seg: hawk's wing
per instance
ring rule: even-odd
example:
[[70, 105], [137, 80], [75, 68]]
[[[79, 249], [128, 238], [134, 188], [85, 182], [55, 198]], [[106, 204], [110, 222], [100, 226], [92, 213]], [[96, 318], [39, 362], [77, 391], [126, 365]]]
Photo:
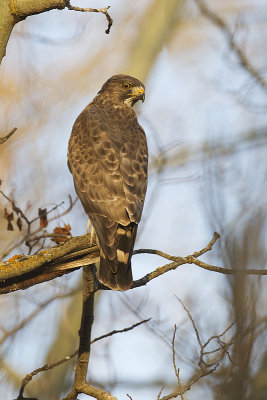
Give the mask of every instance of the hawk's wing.
[[[95, 229], [103, 254], [109, 263], [111, 271], [116, 274], [118, 269], [120, 245], [119, 228], [124, 230], [121, 235], [129, 236], [127, 251], [123, 249], [124, 255], [120, 254], [124, 264], [130, 269], [129, 261], [134, 243], [137, 225], [141, 218], [147, 182], [147, 146], [144, 132], [138, 123], [133, 109], [129, 109], [129, 115], [121, 119], [111, 119], [92, 102], [80, 115], [74, 124], [69, 144], [68, 155], [68, 164], [73, 177], [76, 191]], [[125, 229], [131, 225], [132, 229], [127, 229], [127, 235]]]

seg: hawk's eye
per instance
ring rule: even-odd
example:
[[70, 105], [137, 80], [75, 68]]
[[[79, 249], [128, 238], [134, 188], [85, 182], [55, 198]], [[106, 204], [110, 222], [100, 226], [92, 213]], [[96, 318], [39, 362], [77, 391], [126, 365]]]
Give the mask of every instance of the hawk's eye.
[[128, 83], [126, 82], [122, 84], [122, 87], [125, 89], [129, 89], [131, 85]]

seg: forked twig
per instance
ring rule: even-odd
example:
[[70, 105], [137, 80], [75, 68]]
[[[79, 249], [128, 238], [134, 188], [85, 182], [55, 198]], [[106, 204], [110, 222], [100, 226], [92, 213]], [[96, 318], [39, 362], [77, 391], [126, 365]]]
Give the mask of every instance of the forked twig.
[[106, 30], [105, 31], [106, 34], [109, 34], [110, 32], [111, 27], [113, 23], [113, 21], [107, 10], [111, 7], [109, 6], [108, 6], [104, 8], [83, 8], [75, 6], [73, 6], [70, 4], [70, 0], [65, 0], [67, 8], [70, 10], [72, 10], [82, 12], [90, 12], [101, 13], [105, 15], [108, 22], [108, 26]]
[[[23, 393], [27, 384], [33, 379], [33, 377], [40, 373], [45, 371], [50, 370], [70, 360], [78, 354], [78, 350], [76, 350], [76, 351], [56, 362], [49, 364], [45, 364], [45, 365], [41, 367], [36, 369], [24, 377], [21, 384], [19, 395], [16, 400], [24, 399], [23, 398]], [[106, 334], [100, 336], [92, 340], [91, 343], [92, 344], [103, 339], [114, 335], [118, 333], [122, 333], [127, 332], [149, 321], [150, 321], [151, 318], [149, 318], [141, 321], [130, 326], [122, 329], [116, 330], [114, 330]]]

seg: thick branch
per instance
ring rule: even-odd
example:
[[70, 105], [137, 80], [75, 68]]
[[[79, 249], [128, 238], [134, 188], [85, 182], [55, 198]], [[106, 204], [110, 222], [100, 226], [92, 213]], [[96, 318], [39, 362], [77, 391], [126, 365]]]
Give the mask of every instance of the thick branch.
[[83, 307], [82, 314], [81, 325], [79, 333], [80, 339], [80, 344], [78, 354], [78, 360], [75, 371], [75, 385], [79, 386], [80, 385], [86, 383], [86, 376], [90, 353], [91, 331], [94, 318], [94, 302], [95, 280], [95, 276], [92, 265], [89, 267], [84, 267], [83, 272]]
[[[84, 266], [93, 264], [99, 261], [99, 251], [97, 246], [91, 246], [91, 238], [90, 233], [86, 235], [70, 239], [67, 243], [43, 251], [36, 255], [28, 256], [14, 256], [10, 260], [0, 264], [0, 294], [9, 293], [16, 290], [25, 289], [36, 284], [50, 280], [67, 273], [69, 273]], [[201, 250], [185, 257], [172, 256], [158, 250], [146, 249], [135, 250], [134, 254], [146, 253], [158, 255], [172, 261], [172, 262], [156, 269], [133, 283], [132, 289], [138, 287], [146, 285], [148, 282], [171, 270], [175, 270], [180, 266], [186, 264], [194, 264], [201, 268], [211, 271], [231, 275], [239, 274], [252, 275], [267, 275], [267, 270], [249, 269], [238, 269], [232, 270], [208, 264], [198, 259], [198, 257], [211, 250], [219, 236], [216, 232], [211, 241]], [[108, 289], [105, 285], [99, 284], [97, 289]]]
[[0, 64], [2, 60], [6, 53], [6, 47], [10, 36], [14, 26], [18, 22], [24, 19], [28, 16], [45, 12], [49, 10], [56, 9], [62, 9], [66, 7], [65, 0], [1, 0], [0, 3]]
[[111, 394], [101, 389], [94, 387], [87, 383], [86, 378], [90, 354], [91, 336], [91, 331], [94, 318], [94, 302], [95, 280], [94, 266], [84, 267], [83, 272], [83, 307], [82, 314], [80, 332], [79, 330], [80, 341], [77, 364], [76, 363], [74, 385], [71, 391], [63, 400], [76, 400], [79, 393], [86, 394], [100, 400], [117, 400]]
[[5, 262], [0, 264], [0, 294], [7, 293], [21, 289], [25, 289], [36, 284], [53, 279], [64, 274], [69, 273], [86, 265], [93, 264], [99, 260], [99, 252], [97, 246], [91, 246], [91, 235], [87, 234], [83, 236], [72, 238], [68, 242], [41, 252], [39, 254], [30, 256], [15, 256]]

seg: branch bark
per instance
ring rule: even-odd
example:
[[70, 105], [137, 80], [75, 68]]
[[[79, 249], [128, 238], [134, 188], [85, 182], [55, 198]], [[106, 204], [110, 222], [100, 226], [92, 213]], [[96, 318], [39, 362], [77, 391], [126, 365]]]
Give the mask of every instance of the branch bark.
[[77, 364], [76, 363], [74, 385], [71, 391], [63, 400], [76, 400], [79, 393], [86, 394], [100, 400], [116, 400], [116, 398], [109, 393], [101, 389], [92, 386], [87, 383], [86, 378], [90, 355], [91, 339], [91, 331], [94, 318], [94, 303], [95, 281], [95, 272], [93, 266], [83, 267], [83, 307], [82, 314], [80, 332], [79, 330], [80, 341]]
[[61, 245], [54, 247], [31, 256], [15, 256], [5, 262], [0, 264], [0, 294], [9, 293], [17, 290], [24, 289], [39, 283], [47, 281], [71, 272], [84, 266], [93, 264], [99, 260], [99, 251], [97, 246], [91, 246], [91, 235], [87, 234], [80, 237], [76, 237]]
[[106, 29], [106, 33], [110, 33], [109, 32], [113, 22], [112, 19], [107, 11], [109, 7], [98, 9], [88, 8], [88, 9], [71, 6], [70, 1], [68, 0], [1, 0], [0, 3], [0, 64], [7, 51], [6, 50], [7, 44], [15, 24], [25, 19], [29, 16], [39, 14], [51, 10], [56, 9], [61, 10], [67, 7], [70, 10], [85, 12], [99, 12], [105, 15], [107, 19], [108, 23], [108, 28]]
[[[0, 264], [0, 294], [6, 294], [18, 290], [25, 289], [36, 284], [44, 282], [74, 271], [82, 267], [90, 265], [99, 261], [99, 251], [96, 245], [91, 246], [91, 235], [87, 234], [82, 236], [73, 238], [61, 245], [40, 252], [39, 254], [30, 256], [15, 256], [5, 262]], [[185, 257], [172, 256], [158, 250], [148, 249], [135, 250], [134, 254], [146, 253], [158, 255], [172, 261], [172, 262], [156, 269], [138, 280], [134, 281], [131, 289], [145, 285], [150, 281], [171, 270], [175, 270], [180, 266], [186, 264], [194, 264], [201, 268], [215, 272], [230, 275], [236, 275], [240, 274], [251, 275], [267, 275], [267, 269], [257, 270], [259, 269], [237, 269], [233, 270], [208, 264], [198, 259], [202, 255], [211, 250], [220, 236], [216, 232], [211, 240], [204, 248]], [[107, 290], [107, 287], [99, 283], [97, 289]]]
[[[15, 400], [22, 400], [23, 398], [23, 394], [26, 386], [33, 378], [35, 376], [40, 373], [45, 371], [50, 370], [68, 361], [77, 355], [79, 350], [78, 350], [58, 361], [51, 364], [45, 364], [45, 365], [41, 367], [36, 369], [30, 373], [25, 376], [22, 381], [20, 390], [18, 398]], [[150, 318], [141, 321], [130, 326], [119, 330], [114, 330], [106, 334], [100, 336], [96, 338], [91, 341], [91, 345], [96, 342], [103, 339], [114, 335], [120, 333], [127, 332], [134, 329], [139, 326], [151, 320], [150, 319]]]
[[48, 11], [54, 9], [64, 9], [66, 5], [64, 0], [2, 0], [0, 3], [0, 64], [2, 60], [6, 53], [6, 47], [12, 31], [16, 23], [24, 19], [28, 16], [37, 14]]

